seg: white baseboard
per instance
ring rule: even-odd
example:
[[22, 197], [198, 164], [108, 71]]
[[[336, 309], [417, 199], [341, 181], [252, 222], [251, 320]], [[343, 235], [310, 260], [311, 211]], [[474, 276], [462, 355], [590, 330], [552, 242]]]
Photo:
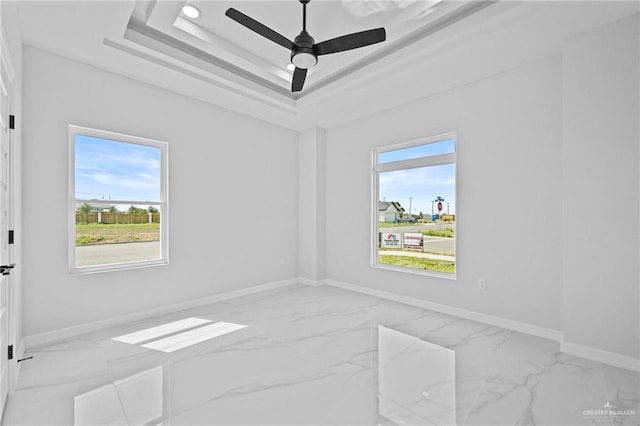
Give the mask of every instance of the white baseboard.
[[503, 318], [475, 312], [414, 298], [334, 280], [328, 279], [324, 282], [329, 285], [369, 295], [443, 313], [492, 325], [515, 331], [560, 342], [560, 350], [565, 353], [609, 365], [633, 371], [640, 372], [640, 359], [603, 350], [564, 341], [562, 332], [560, 331]]
[[565, 353], [609, 365], [633, 371], [640, 372], [640, 359], [591, 347], [569, 342], [563, 341], [561, 343], [561, 351]]
[[102, 329], [165, 314], [206, 305], [218, 302], [295, 284], [301, 282], [296, 278], [286, 280], [262, 284], [238, 290], [187, 301], [125, 315], [47, 332], [24, 337], [23, 341], [26, 350], [35, 347], [54, 343], [73, 338]]
[[329, 285], [394, 301], [417, 307], [455, 316], [519, 332], [556, 341], [561, 342], [562, 338], [562, 331], [551, 329], [517, 321], [476, 312], [411, 297], [405, 296], [352, 284], [330, 279], [324, 281]]
[[[173, 312], [201, 306], [295, 284], [314, 286], [328, 285], [417, 307], [447, 314], [535, 336], [560, 342], [560, 348], [562, 352], [609, 365], [634, 371], [640, 372], [640, 359], [627, 356], [591, 347], [564, 341], [561, 331], [485, 314], [388, 292], [330, 279], [315, 280], [303, 277], [299, 277], [290, 279], [258, 285], [234, 291], [174, 304], [108, 319], [24, 337], [19, 343], [15, 355], [17, 360], [22, 358], [28, 349], [39, 346], [58, 342], [102, 329]], [[17, 372], [20, 368], [18, 363]]]
[[325, 279], [317, 280], [316, 280], [304, 277], [298, 277], [296, 281], [302, 284], [311, 286], [316, 287], [327, 284]]

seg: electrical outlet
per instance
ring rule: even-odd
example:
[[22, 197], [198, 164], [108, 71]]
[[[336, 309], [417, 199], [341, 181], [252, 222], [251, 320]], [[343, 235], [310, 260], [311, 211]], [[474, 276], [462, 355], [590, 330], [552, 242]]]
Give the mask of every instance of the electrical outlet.
[[486, 291], [487, 289], [487, 280], [485, 279], [479, 279], [478, 282], [478, 288], [483, 291]]

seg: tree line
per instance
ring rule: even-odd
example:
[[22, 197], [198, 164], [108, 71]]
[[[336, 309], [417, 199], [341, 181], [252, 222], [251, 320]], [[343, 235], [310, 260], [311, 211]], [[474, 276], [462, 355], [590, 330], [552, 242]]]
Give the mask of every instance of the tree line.
[[[160, 212], [157, 207], [151, 206], [147, 208], [143, 208], [132, 205], [128, 208], [127, 213], [133, 214], [156, 213]], [[86, 214], [95, 212], [96, 208], [88, 203], [84, 203], [77, 208], [77, 212]], [[115, 205], [110, 205], [109, 208], [101, 210], [104, 212], [115, 213], [120, 212]]]

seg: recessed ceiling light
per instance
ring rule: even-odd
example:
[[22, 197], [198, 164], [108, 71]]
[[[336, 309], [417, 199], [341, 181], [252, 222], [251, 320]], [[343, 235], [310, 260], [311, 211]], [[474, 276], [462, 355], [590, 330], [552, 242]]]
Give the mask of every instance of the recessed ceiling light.
[[192, 5], [188, 4], [182, 7], [182, 13], [188, 17], [193, 19], [198, 18], [201, 16], [201, 11], [196, 7]]
[[295, 65], [291, 63], [290, 63], [286, 65], [286, 68], [290, 71], [294, 71], [295, 69]]

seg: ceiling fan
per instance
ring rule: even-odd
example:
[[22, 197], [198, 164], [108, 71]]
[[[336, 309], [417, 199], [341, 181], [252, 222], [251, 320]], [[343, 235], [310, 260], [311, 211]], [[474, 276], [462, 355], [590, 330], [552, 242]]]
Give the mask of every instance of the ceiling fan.
[[299, 0], [303, 7], [303, 29], [293, 42], [275, 31], [231, 7], [226, 11], [225, 15], [244, 26], [264, 37], [290, 50], [291, 54], [291, 61], [295, 67], [292, 81], [291, 92], [298, 92], [302, 90], [308, 70], [317, 64], [317, 56], [341, 52], [374, 44], [385, 41], [386, 33], [384, 27], [350, 34], [317, 43], [306, 30], [306, 7], [310, 0]]

